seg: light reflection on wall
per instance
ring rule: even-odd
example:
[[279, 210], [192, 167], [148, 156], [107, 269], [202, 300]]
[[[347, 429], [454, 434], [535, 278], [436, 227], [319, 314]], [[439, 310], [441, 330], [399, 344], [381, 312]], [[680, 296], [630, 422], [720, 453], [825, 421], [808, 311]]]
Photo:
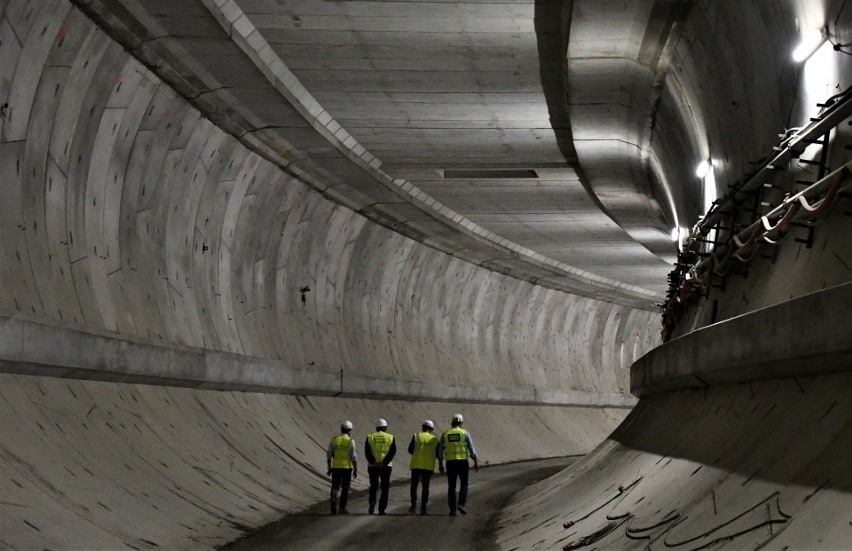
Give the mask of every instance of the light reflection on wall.
[[845, 82], [840, 82], [839, 59], [843, 54], [834, 51], [829, 42], [823, 42], [809, 58], [803, 62], [801, 82], [802, 99], [806, 110], [814, 109], [811, 115], [816, 114], [816, 104], [824, 102], [828, 98], [846, 88], [851, 83]]

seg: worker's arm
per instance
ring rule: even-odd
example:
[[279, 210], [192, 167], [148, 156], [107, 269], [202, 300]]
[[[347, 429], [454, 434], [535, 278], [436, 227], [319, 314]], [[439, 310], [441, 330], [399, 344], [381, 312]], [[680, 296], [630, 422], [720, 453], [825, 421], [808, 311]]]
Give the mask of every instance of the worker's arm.
[[477, 472], [479, 468], [477, 455], [469, 432], [465, 432], [465, 440], [468, 451], [470, 456], [473, 460], [474, 464], [474, 468]]
[[445, 470], [443, 459], [444, 452], [443, 441], [443, 437], [440, 437], [439, 440], [438, 445], [436, 449], [436, 456], [438, 461], [439, 467], [439, 472], [443, 474]]
[[333, 444], [330, 442], [329, 446], [327, 450], [327, 475], [331, 475], [331, 468], [333, 453]]
[[369, 437], [365, 442], [365, 455], [367, 462], [368, 466], [373, 465], [376, 461], [374, 456], [369, 441]]
[[408, 446], [408, 453], [412, 455], [413, 455], [414, 451], [415, 441], [416, 435], [413, 435]]
[[357, 455], [354, 442], [353, 440], [350, 440], [350, 460], [353, 466], [353, 478], [357, 478]]

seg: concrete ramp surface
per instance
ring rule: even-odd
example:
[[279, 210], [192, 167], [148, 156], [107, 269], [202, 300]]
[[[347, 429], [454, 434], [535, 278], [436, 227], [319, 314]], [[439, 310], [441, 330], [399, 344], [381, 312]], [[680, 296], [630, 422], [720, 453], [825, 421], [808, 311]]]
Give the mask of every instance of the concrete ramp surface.
[[[435, 418], [436, 430], [448, 428], [455, 405], [221, 392], [2, 374], [0, 389], [2, 493], [0, 543], [10, 549], [210, 549], [234, 540], [244, 533], [328, 499], [330, 483], [325, 474], [325, 448], [337, 428], [334, 419], [350, 416], [359, 450], [379, 415], [389, 419], [389, 430], [404, 442], [426, 417]], [[468, 405], [465, 413], [485, 462], [502, 463], [533, 450], [541, 457], [585, 453], [623, 418], [626, 410], [615, 410]], [[397, 478], [407, 473], [407, 453], [401, 449]], [[354, 491], [366, 488], [366, 469], [363, 464]], [[508, 425], [515, 429], [498, 438]], [[440, 492], [436, 483], [436, 507]]]
[[[698, 390], [685, 390], [643, 399], [608, 440], [571, 469], [523, 491], [500, 518], [499, 546], [508, 549], [823, 549], [848, 550], [852, 541], [850, 518], [852, 496], [852, 377], [848, 374], [764, 381]], [[532, 531], [528, 516], [548, 521]]]

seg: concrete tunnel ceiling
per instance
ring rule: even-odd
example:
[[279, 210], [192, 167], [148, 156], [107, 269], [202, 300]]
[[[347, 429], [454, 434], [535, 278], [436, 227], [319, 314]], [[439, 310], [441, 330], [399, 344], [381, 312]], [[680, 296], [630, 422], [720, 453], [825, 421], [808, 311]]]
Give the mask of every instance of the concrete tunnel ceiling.
[[[557, 491], [582, 509], [583, 494], [605, 487], [608, 469], [632, 484], [640, 470], [658, 482], [718, 461], [731, 489], [724, 511], [740, 507], [736, 491], [768, 464], [780, 440], [745, 423], [713, 432], [714, 441], [735, 440], [766, 451], [743, 468], [734, 452], [703, 450], [700, 435], [717, 421], [708, 411], [725, 408], [734, 422], [758, 399], [768, 419], [814, 439], [814, 464], [823, 466], [848, 439], [848, 376], [830, 379], [848, 357], [843, 314], [835, 311], [827, 346], [838, 361], [818, 372], [825, 378], [788, 388], [784, 376], [809, 377], [783, 361], [775, 381], [749, 363], [711, 379], [724, 390], [668, 380], [665, 352], [645, 357], [651, 377], [633, 414], [630, 366], [661, 343], [659, 314], [678, 247], [672, 236], [693, 226], [715, 196], [750, 172], [789, 126], [807, 123], [815, 105], [849, 86], [847, 55], [816, 77], [790, 62], [789, 51], [803, 29], [824, 27], [851, 43], [844, 0], [758, 2], [679, 0], [622, 1], [78, 0], [0, 0], [0, 321], [0, 451], [2, 543], [14, 548], [77, 547], [208, 548], [327, 497], [327, 483], [316, 467], [326, 433], [345, 417], [364, 430], [379, 416], [407, 429], [429, 416], [441, 425], [461, 404], [479, 439], [480, 454], [494, 463], [589, 452], [603, 442], [578, 473], [565, 475]], [[711, 287], [668, 336], [692, 335], [698, 328], [849, 282], [849, 227], [841, 210], [825, 220], [813, 244], [794, 243], [722, 287]], [[648, 510], [692, 507], [718, 483], [703, 473], [687, 491], [643, 489]], [[799, 319], [849, 302], [849, 286], [791, 306], [784, 319]], [[541, 534], [552, 545], [564, 543], [559, 505], [528, 496], [534, 510], [551, 517]], [[674, 446], [685, 458], [663, 463], [675, 433], [656, 441], [675, 416], [699, 431]], [[774, 310], [738, 320], [731, 331], [741, 335], [756, 318], [777, 336], [791, 333]], [[840, 128], [827, 161], [834, 170], [848, 161], [849, 129]], [[538, 538], [522, 523], [502, 536], [510, 547], [528, 547]], [[787, 397], [809, 415], [792, 422], [780, 412]], [[833, 411], [804, 393], [809, 388], [830, 390]], [[800, 463], [768, 480], [796, 484]], [[713, 158], [712, 178], [696, 178], [696, 163]], [[826, 510], [822, 493], [803, 507], [812, 516]], [[699, 336], [695, 350], [725, 352]], [[820, 481], [807, 472], [800, 484], [810, 492]], [[848, 476], [826, 486], [848, 494]], [[799, 163], [790, 179], [814, 176]], [[768, 336], [762, 350], [773, 353], [778, 343]]]
[[[578, 2], [573, 9], [560, 3], [312, 2], [293, 3], [240, 1], [223, 3], [86, 2], [95, 17], [106, 12], [107, 25], [124, 30], [123, 42], [158, 66], [167, 65], [189, 89], [183, 93], [213, 106], [212, 121], [235, 125], [239, 136], [262, 143], [268, 159], [306, 173], [328, 196], [392, 228], [497, 271], [575, 293], [649, 308], [661, 299], [676, 248], [670, 236], [677, 222], [684, 227], [697, 217], [699, 182], [677, 180], [685, 171], [667, 176], [652, 169], [654, 120], [671, 46], [671, 29], [688, 10], [688, 3], [645, 8], [617, 18], [603, 17], [613, 6]], [[633, 36], [626, 49], [608, 52], [603, 82], [582, 73], [603, 54], [584, 35]], [[667, 128], [683, 129], [683, 121], [659, 121]], [[578, 37], [565, 54], [572, 25]], [[690, 142], [669, 130], [669, 140]]]

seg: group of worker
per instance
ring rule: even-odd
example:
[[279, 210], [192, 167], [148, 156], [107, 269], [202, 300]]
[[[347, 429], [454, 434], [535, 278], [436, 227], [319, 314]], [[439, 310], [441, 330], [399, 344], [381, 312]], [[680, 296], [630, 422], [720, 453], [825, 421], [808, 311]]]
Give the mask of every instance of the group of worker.
[[[470, 433], [461, 427], [464, 421], [462, 414], [454, 414], [450, 427], [439, 437], [434, 434], [434, 423], [430, 420], [423, 421], [420, 432], [413, 434], [409, 446], [411, 477], [409, 513], [415, 514], [417, 510], [418, 484], [422, 488], [420, 514], [427, 515], [430, 482], [437, 463], [440, 473], [447, 473], [449, 516], [455, 516], [457, 511], [467, 515], [466, 506], [468, 490], [469, 458], [473, 460], [473, 468], [478, 471], [479, 466], [477, 456]], [[388, 432], [386, 419], [379, 419], [376, 425], [376, 431], [366, 437], [364, 452], [368, 465], [369, 487], [369, 514], [374, 514], [378, 504], [378, 515], [384, 515], [387, 507], [392, 464], [397, 450], [394, 436]], [[351, 480], [357, 477], [357, 455], [354, 442], [350, 435], [354, 425], [348, 420], [341, 423], [340, 434], [332, 438], [327, 451], [327, 470], [332, 482], [330, 498], [331, 514], [349, 514], [346, 507]], [[455, 493], [459, 481], [459, 493]]]

